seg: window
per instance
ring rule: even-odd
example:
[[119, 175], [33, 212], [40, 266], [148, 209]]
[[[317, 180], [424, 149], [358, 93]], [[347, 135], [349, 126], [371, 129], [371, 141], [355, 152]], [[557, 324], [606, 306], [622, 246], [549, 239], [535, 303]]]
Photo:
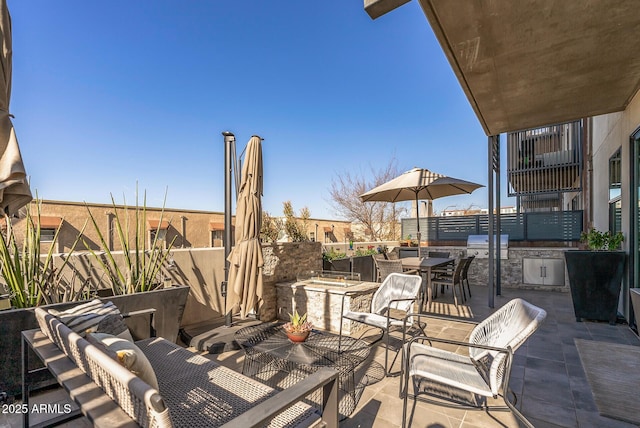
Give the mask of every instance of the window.
[[40, 239], [41, 243], [49, 243], [53, 242], [57, 230], [61, 227], [62, 223], [62, 217], [48, 216], [42, 216], [42, 214], [39, 218], [40, 234]]
[[41, 228], [40, 231], [40, 238], [41, 242], [53, 242], [55, 237], [56, 229], [45, 228]]
[[160, 248], [166, 248], [167, 232], [170, 223], [166, 220], [148, 220], [149, 240], [149, 245], [151, 248], [155, 242]]
[[224, 230], [212, 230], [211, 233], [211, 246], [214, 247], [220, 247], [224, 246]]
[[615, 233], [621, 231], [621, 214], [622, 210], [621, 199], [621, 150], [619, 149], [609, 160], [609, 229], [611, 233]]
[[[153, 245], [155, 242], [158, 247], [166, 248], [167, 229], [157, 229], [153, 230], [150, 230], [150, 246], [154, 246]], [[156, 237], [157, 235], [157, 239], [156, 241]]]

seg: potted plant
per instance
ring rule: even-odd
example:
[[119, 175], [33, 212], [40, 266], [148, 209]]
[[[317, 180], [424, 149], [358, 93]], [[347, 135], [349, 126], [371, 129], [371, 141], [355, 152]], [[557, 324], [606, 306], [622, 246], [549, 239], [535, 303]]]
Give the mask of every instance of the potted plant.
[[583, 250], [565, 251], [565, 257], [575, 314], [577, 322], [583, 319], [607, 321], [611, 324], [615, 324], [617, 317], [617, 310], [622, 278], [627, 254], [619, 249], [624, 238], [621, 232], [613, 234], [609, 232], [602, 232], [592, 229], [581, 234], [581, 240], [589, 249]]
[[301, 316], [298, 313], [295, 309], [293, 314], [289, 314], [290, 318], [290, 322], [285, 323], [283, 327], [289, 339], [293, 342], [304, 342], [307, 338], [313, 327], [312, 324], [307, 321], [307, 312]]

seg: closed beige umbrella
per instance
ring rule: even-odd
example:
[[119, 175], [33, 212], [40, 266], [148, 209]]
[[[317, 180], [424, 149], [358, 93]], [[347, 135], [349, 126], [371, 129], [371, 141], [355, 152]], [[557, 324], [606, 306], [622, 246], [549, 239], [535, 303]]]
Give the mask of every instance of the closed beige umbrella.
[[228, 292], [226, 302], [226, 313], [239, 310], [241, 318], [245, 318], [262, 301], [263, 289], [262, 272], [264, 263], [261, 244], [259, 239], [262, 217], [261, 199], [263, 188], [263, 172], [261, 138], [254, 135], [248, 142], [242, 169], [241, 182], [237, 201], [236, 214], [235, 245], [228, 257], [230, 265], [228, 280]]
[[5, 0], [0, 0], [0, 42], [1, 46], [0, 71], [0, 206], [5, 214], [13, 214], [32, 200], [32, 195], [27, 182], [27, 178], [14, 128], [10, 118], [9, 107], [11, 91], [12, 54], [11, 19]]

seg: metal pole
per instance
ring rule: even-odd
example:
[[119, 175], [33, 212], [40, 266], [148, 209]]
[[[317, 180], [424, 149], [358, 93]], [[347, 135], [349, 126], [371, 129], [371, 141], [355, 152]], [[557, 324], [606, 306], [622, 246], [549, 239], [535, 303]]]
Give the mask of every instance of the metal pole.
[[494, 260], [495, 256], [494, 245], [494, 216], [493, 211], [494, 201], [493, 162], [493, 151], [494, 147], [493, 142], [494, 137], [489, 135], [488, 140], [488, 246], [489, 244], [488, 253], [488, 305], [490, 308], [494, 308]]
[[416, 200], [415, 198], [416, 206], [416, 216], [417, 230], [418, 250], [418, 257], [420, 256], [421, 238], [420, 226], [419, 221], [420, 218], [419, 213], [419, 205], [418, 194], [416, 191]]
[[[224, 280], [222, 284], [222, 294], [224, 298], [225, 310], [226, 311], [228, 288], [228, 278], [230, 266], [228, 258], [231, 251], [232, 241], [232, 236], [231, 232], [232, 226], [232, 171], [233, 167], [232, 158], [232, 148], [236, 139], [233, 133], [226, 131], [221, 134], [224, 136], [224, 146], [225, 154], [224, 158], [225, 184], [225, 199], [224, 222], [224, 254], [225, 258], [224, 271]], [[233, 321], [231, 311], [225, 314], [225, 326], [231, 326]]]
[[500, 135], [496, 135], [494, 141], [494, 159], [495, 183], [496, 213], [496, 233], [497, 237], [496, 254], [496, 274], [495, 278], [496, 284], [496, 295], [501, 295], [501, 216], [501, 187], [500, 182], [501, 178], [500, 173]]

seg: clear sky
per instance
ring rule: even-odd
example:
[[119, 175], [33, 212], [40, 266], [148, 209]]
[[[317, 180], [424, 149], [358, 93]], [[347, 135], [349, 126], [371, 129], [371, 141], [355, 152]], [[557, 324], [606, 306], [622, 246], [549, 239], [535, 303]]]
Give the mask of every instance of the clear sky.
[[[108, 203], [112, 192], [118, 202], [133, 203], [136, 183], [147, 194], [147, 205], [160, 207], [167, 187], [167, 208], [224, 211], [223, 130], [235, 132], [239, 154], [252, 134], [263, 136], [264, 178], [264, 209], [275, 215], [282, 215], [282, 201], [291, 200], [296, 211], [306, 205], [314, 218], [336, 218], [328, 200], [331, 178], [346, 171], [370, 175], [370, 170], [383, 168], [395, 156], [400, 172], [419, 167], [487, 185], [487, 139], [417, 2], [411, 2], [373, 22], [364, 11], [362, 0], [326, 0], [319, 2], [295, 0], [122, 0], [100, 1], [72, 0], [8, 0], [13, 26], [13, 83], [11, 111], [33, 193], [44, 199]], [[436, 211], [449, 207], [488, 206], [485, 187], [468, 196], [436, 199]]]

